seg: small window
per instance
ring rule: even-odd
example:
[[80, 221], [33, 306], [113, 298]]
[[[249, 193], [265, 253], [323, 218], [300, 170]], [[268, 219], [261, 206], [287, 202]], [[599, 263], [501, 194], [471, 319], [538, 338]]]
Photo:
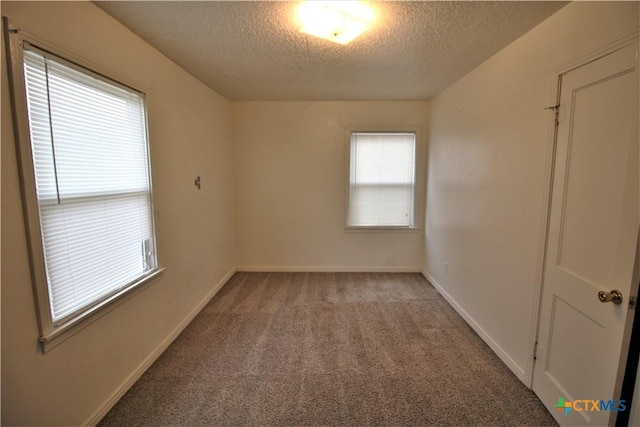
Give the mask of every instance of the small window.
[[352, 132], [350, 142], [350, 177], [347, 227], [398, 228], [415, 228], [414, 213], [415, 207], [416, 145], [416, 132]]
[[[84, 318], [158, 273], [153, 215], [144, 94], [24, 42], [22, 52], [22, 75], [17, 88], [23, 83], [29, 131], [19, 136], [24, 178], [23, 188], [30, 234], [32, 263], [39, 310], [41, 341], [45, 344], [62, 330]], [[14, 63], [13, 74], [20, 73]]]

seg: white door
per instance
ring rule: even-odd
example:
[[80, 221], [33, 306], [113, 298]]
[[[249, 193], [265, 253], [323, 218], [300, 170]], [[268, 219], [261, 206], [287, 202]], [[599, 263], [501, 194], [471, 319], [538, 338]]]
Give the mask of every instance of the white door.
[[[539, 325], [537, 355], [534, 367], [533, 390], [561, 425], [608, 425], [614, 420], [615, 414], [592, 401], [617, 399], [615, 391], [623, 345], [627, 316], [634, 314], [629, 308], [632, 279], [639, 227], [638, 78], [637, 42], [561, 76], [560, 107], [544, 278]], [[617, 290], [622, 294], [622, 303], [600, 302], [598, 292]], [[602, 294], [608, 300], [611, 294]]]

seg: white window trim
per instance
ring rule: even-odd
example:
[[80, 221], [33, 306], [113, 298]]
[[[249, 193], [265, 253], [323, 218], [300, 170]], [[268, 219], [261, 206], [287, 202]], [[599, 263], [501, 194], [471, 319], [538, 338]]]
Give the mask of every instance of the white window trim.
[[[345, 172], [345, 189], [344, 228], [345, 232], [350, 233], [384, 232], [407, 233], [418, 233], [422, 228], [422, 224], [424, 220], [425, 165], [423, 152], [422, 131], [421, 126], [395, 126], [391, 127], [387, 126], [383, 127], [377, 126], [347, 126], [345, 129], [345, 153], [346, 163]], [[350, 200], [351, 137], [353, 132], [377, 132], [382, 133], [387, 132], [391, 133], [398, 132], [415, 133], [416, 137], [415, 160], [414, 176], [415, 184], [413, 210], [414, 208], [414, 226], [353, 226], [347, 225], [349, 216]]]
[[[15, 26], [8, 18], [3, 17], [3, 25], [7, 57], [7, 67], [12, 110], [14, 133], [21, 185], [21, 192], [30, 261], [31, 277], [34, 294], [38, 327], [38, 338], [43, 352], [47, 352], [119, 305], [157, 279], [164, 272], [156, 242], [156, 257], [158, 267], [145, 276], [116, 293], [109, 296], [67, 322], [58, 326], [54, 325], [50, 309], [45, 262], [40, 223], [34, 169], [32, 158], [25, 79], [23, 65], [23, 47], [26, 42], [44, 51], [49, 52], [66, 60], [70, 65], [84, 69], [100, 77], [127, 87], [143, 94], [145, 93], [120, 77], [110, 77], [115, 73], [105, 72], [101, 67], [59, 48], [54, 47], [40, 38]], [[150, 176], [150, 193], [152, 209], [152, 226], [157, 240], [152, 181]], [[149, 164], [151, 156], [151, 148], [149, 144], [148, 148]]]

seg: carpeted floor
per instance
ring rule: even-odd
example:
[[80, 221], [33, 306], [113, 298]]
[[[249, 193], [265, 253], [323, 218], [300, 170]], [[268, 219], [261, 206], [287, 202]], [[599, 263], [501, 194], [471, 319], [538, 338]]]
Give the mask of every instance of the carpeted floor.
[[535, 395], [522, 384], [420, 274], [352, 273], [237, 273], [156, 362], [102, 420], [100, 426], [185, 426], [394, 425], [483, 425], [557, 425]]

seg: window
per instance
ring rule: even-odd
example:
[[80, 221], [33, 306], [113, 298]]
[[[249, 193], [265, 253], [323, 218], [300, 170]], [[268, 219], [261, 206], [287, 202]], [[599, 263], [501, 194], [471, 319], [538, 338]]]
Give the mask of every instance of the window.
[[350, 165], [349, 202], [347, 227], [402, 228], [415, 228], [414, 213], [415, 208], [416, 132], [352, 132], [350, 140]]
[[21, 100], [28, 115], [23, 131], [17, 126], [23, 176], [23, 190], [31, 245], [32, 267], [38, 301], [41, 342], [47, 343], [137, 286], [159, 273], [156, 254], [144, 94], [22, 41], [21, 64], [12, 64], [15, 112], [20, 112]]

